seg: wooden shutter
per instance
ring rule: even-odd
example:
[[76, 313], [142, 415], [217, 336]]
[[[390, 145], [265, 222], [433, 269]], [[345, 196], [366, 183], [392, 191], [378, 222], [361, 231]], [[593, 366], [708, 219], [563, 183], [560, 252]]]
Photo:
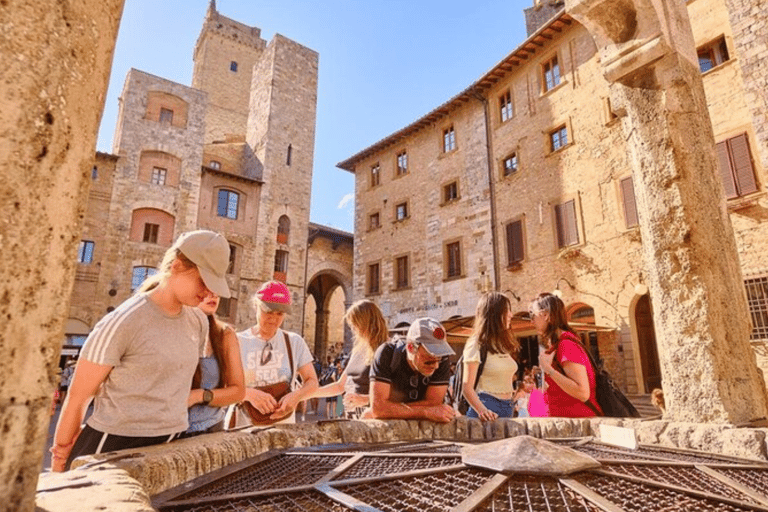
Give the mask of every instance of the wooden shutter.
[[523, 234], [522, 229], [522, 221], [517, 220], [506, 225], [508, 260], [508, 265], [511, 266], [523, 260], [524, 258]]
[[620, 181], [622, 195], [626, 226], [628, 228], [636, 226], [639, 224], [632, 178], [628, 177]]
[[579, 242], [576, 220], [575, 203], [574, 199], [560, 205], [556, 205], [555, 209], [556, 217], [558, 240], [558, 246], [561, 248], [576, 244]]
[[726, 197], [728, 199], [734, 198], [738, 196], [736, 185], [733, 174], [728, 148], [727, 141], [723, 141], [716, 145], [720, 173]]
[[217, 214], [218, 216], [225, 217], [227, 216], [228, 200], [228, 191], [224, 190], [218, 190]]
[[739, 196], [745, 195], [757, 191], [757, 186], [747, 138], [746, 134], [742, 134], [728, 140], [728, 147], [733, 165], [733, 175], [735, 179], [737, 192]]

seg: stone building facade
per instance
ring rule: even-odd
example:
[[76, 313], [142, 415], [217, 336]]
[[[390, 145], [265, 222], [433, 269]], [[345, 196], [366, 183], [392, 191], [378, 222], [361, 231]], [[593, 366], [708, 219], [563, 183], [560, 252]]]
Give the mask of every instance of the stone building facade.
[[[646, 393], [661, 383], [651, 301], [648, 294], [628, 149], [619, 123], [622, 113], [611, 108], [608, 83], [603, 76], [596, 45], [587, 30], [563, 10], [560, 2], [537, 2], [527, 10], [529, 37], [490, 71], [465, 90], [420, 119], [338, 164], [355, 175], [356, 188], [354, 297], [371, 297], [381, 305], [392, 325], [407, 324], [426, 313], [448, 322], [454, 316], [471, 316], [481, 293], [493, 289], [508, 293], [518, 314], [515, 326], [529, 364], [536, 361], [532, 324], [525, 322], [527, 304], [541, 291], [558, 291], [568, 307], [570, 318], [622, 387], [630, 393]], [[768, 276], [765, 209], [765, 162], [757, 148], [765, 146], [764, 112], [755, 111], [750, 100], [766, 80], [764, 70], [751, 54], [742, 59], [740, 49], [755, 47], [748, 24], [730, 12], [725, 0], [692, 0], [687, 3], [718, 152], [728, 211], [735, 231], [754, 328], [752, 340], [762, 370], [768, 371], [764, 342], [768, 339]], [[549, 8], [554, 14], [545, 20], [539, 14]], [[732, 30], [729, 20], [736, 18], [738, 31]]]
[[[286, 282], [293, 293], [294, 313], [286, 318], [285, 328], [302, 333], [304, 324], [302, 313], [309, 283], [332, 271], [334, 288], [340, 285], [346, 294], [351, 287], [351, 234], [345, 234], [349, 242], [329, 249], [308, 239], [317, 230], [310, 227], [309, 219], [317, 94], [318, 54], [278, 34], [269, 42], [260, 38], [260, 30], [227, 18], [218, 12], [212, 1], [195, 48], [192, 86], [186, 86], [133, 69], [128, 72], [122, 94], [112, 154], [96, 154], [66, 335], [71, 353], [100, 318], [130, 296], [143, 279], [155, 271], [165, 251], [180, 233], [195, 229], [210, 229], [224, 234], [231, 245], [231, 263], [227, 277], [232, 297], [221, 301], [218, 316], [242, 329], [256, 322], [250, 299], [262, 283], [273, 278]], [[317, 340], [319, 351], [324, 353], [327, 336]]]

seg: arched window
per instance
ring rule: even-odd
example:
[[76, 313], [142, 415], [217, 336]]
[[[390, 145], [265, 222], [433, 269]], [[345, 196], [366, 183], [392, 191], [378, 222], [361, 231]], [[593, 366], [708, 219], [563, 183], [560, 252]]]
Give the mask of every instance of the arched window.
[[287, 215], [282, 215], [278, 221], [277, 238], [277, 242], [281, 244], [288, 244], [289, 237], [290, 231], [290, 220]]
[[217, 216], [228, 218], [234, 220], [238, 218], [238, 208], [240, 200], [240, 194], [234, 191], [225, 189], [221, 189], [218, 191], [217, 206]]

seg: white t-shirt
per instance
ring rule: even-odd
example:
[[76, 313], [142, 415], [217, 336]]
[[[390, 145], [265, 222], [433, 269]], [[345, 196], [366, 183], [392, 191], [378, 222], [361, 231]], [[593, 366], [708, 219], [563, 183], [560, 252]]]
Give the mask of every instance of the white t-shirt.
[[[281, 381], [288, 382], [301, 367], [312, 362], [313, 358], [304, 339], [298, 334], [278, 329], [275, 335], [267, 341], [253, 334], [252, 329], [236, 333], [240, 344], [242, 362], [244, 367], [245, 386], [252, 388], [274, 384]], [[288, 334], [292, 350], [294, 370], [291, 369], [285, 344], [284, 331]], [[271, 345], [270, 356], [264, 358], [264, 364], [261, 357], [265, 355], [264, 349], [268, 341]], [[238, 427], [242, 423], [238, 417]]]

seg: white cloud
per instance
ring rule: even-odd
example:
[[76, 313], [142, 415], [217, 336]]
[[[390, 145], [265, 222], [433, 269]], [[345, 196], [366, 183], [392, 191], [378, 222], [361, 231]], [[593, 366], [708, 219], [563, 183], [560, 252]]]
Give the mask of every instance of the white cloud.
[[349, 193], [345, 195], [344, 195], [342, 199], [340, 201], [337, 207], [338, 209], [342, 209], [344, 208], [353, 201], [354, 197], [354, 193]]

